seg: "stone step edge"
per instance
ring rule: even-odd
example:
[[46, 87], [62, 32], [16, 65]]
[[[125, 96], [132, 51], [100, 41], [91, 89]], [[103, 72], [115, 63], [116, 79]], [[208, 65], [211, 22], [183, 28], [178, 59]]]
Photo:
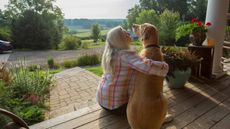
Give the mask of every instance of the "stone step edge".
[[59, 116], [42, 122], [37, 124], [33, 125], [30, 126], [30, 129], [46, 129], [59, 124], [64, 123], [71, 120], [88, 114], [99, 110], [102, 108], [97, 104], [94, 104], [94, 105], [79, 109], [80, 110], [75, 111]]

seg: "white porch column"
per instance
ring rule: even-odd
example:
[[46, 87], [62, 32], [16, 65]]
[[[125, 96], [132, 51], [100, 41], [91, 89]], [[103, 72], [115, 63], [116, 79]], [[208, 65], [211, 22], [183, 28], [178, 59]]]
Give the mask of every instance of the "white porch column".
[[223, 48], [222, 50], [224, 39], [225, 29], [227, 22], [227, 15], [229, 3], [229, 0], [208, 0], [207, 13], [206, 18], [206, 22], [211, 22], [212, 24], [212, 25], [209, 29], [208, 33], [208, 37], [214, 39], [215, 43], [214, 56], [212, 72], [215, 78], [221, 77], [224, 73], [222, 64], [221, 63], [221, 58], [223, 54]]

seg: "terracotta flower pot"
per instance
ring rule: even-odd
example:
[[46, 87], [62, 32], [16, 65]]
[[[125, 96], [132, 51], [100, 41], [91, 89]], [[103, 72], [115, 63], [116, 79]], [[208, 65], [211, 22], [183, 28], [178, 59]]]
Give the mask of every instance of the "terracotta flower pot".
[[194, 33], [190, 34], [190, 41], [191, 41], [193, 45], [198, 46], [202, 46], [202, 44], [206, 38], [206, 33], [204, 32], [192, 32]]

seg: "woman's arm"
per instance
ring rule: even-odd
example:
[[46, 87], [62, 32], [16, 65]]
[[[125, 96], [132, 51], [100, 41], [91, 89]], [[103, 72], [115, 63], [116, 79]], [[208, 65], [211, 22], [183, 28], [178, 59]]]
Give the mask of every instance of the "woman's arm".
[[138, 71], [143, 73], [148, 74], [160, 76], [165, 77], [167, 75], [168, 71], [169, 67], [168, 69], [168, 64], [164, 62], [156, 61], [150, 59], [142, 58], [135, 53], [133, 52], [122, 52], [121, 57], [121, 59], [123, 63], [127, 63], [129, 66]]

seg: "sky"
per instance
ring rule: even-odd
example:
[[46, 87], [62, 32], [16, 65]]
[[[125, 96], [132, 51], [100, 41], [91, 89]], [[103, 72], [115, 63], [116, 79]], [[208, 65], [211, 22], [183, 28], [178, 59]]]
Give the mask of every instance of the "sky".
[[[132, 8], [136, 3], [137, 5], [139, 0], [57, 0], [56, 5], [58, 5], [62, 10], [65, 16], [65, 18], [72, 18], [70, 19], [77, 18], [81, 18], [100, 19], [113, 19], [122, 18], [122, 19], [126, 17], [128, 12], [128, 9]], [[8, 0], [0, 0], [0, 9], [4, 9], [4, 4], [5, 6], [8, 2]]]

